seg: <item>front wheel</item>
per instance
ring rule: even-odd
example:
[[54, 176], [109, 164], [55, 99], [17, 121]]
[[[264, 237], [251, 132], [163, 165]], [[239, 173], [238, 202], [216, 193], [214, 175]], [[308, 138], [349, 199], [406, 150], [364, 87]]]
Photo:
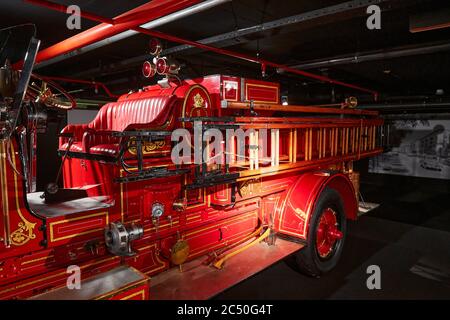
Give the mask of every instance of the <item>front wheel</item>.
[[346, 235], [346, 219], [341, 197], [335, 190], [326, 187], [321, 194], [317, 203], [310, 221], [310, 226], [307, 241], [307, 246], [299, 251], [294, 257], [296, 264], [300, 271], [310, 276], [317, 277], [332, 270], [337, 264], [341, 256]]

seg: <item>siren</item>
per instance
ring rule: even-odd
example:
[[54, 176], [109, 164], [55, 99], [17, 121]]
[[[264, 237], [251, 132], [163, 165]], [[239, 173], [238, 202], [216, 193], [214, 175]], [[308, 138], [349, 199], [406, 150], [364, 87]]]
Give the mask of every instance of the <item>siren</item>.
[[150, 78], [155, 76], [156, 74], [156, 69], [155, 65], [154, 65], [150, 62], [149, 61], [145, 61], [142, 67], [142, 72], [144, 77], [146, 78]]

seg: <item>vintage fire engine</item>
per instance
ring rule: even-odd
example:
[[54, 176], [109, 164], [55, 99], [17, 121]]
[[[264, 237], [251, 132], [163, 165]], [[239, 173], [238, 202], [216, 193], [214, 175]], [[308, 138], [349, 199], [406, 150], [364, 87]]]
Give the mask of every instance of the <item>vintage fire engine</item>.
[[[65, 90], [31, 73], [40, 42], [32, 38], [20, 73], [7, 64], [0, 71], [0, 182], [1, 186], [0, 237], [0, 299], [148, 299], [164, 288], [176, 298], [175, 280], [154, 287], [148, 277], [175, 271], [179, 283], [184, 275], [195, 269], [189, 262], [202, 260], [198, 266], [214, 274], [207, 284], [214, 287], [236, 258], [244, 266], [252, 266], [258, 258], [246, 253], [257, 247], [277, 252], [279, 243], [291, 243], [297, 245], [294, 256], [299, 269], [312, 276], [319, 276], [335, 267], [343, 250], [347, 220], [357, 220], [359, 179], [353, 168], [354, 161], [381, 153], [380, 134], [382, 122], [376, 112], [356, 109], [356, 100], [350, 98], [341, 104], [332, 106], [297, 106], [280, 104], [280, 84], [231, 76], [216, 75], [190, 80], [179, 80], [176, 75], [179, 67], [165, 57], [160, 57], [161, 47], [157, 40], [152, 41], [151, 50], [156, 58], [144, 64], [143, 73], [148, 77], [159, 74], [164, 77], [159, 83], [122, 96], [117, 101], [104, 105], [91, 123], [65, 126], [58, 139], [63, 185], [58, 185], [58, 178], [43, 191], [36, 191], [36, 131], [45, 124], [45, 113], [52, 108], [69, 109], [75, 107], [75, 102]], [[177, 164], [172, 161], [175, 142], [171, 134], [177, 129], [197, 134], [187, 142], [206, 156], [199, 164], [193, 160]], [[245, 133], [227, 136], [219, 143], [223, 148], [213, 150], [206, 133], [212, 129], [223, 133], [229, 130]], [[68, 266], [79, 268], [83, 285], [81, 290], [68, 290]], [[244, 153], [238, 153], [239, 138], [244, 144]], [[262, 151], [263, 139], [267, 140], [267, 153]], [[212, 161], [226, 156], [231, 160], [223, 162]]]

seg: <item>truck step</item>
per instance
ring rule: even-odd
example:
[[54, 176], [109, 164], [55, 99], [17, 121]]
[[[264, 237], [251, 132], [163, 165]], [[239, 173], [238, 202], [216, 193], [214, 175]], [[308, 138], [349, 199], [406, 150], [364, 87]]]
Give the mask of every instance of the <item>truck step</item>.
[[127, 266], [121, 266], [111, 270], [80, 281], [80, 289], [70, 289], [65, 286], [60, 288], [55, 289], [39, 295], [34, 296], [29, 300], [147, 300], [149, 293], [149, 279], [146, 275], [131, 267]]
[[379, 207], [380, 205], [381, 204], [366, 202], [360, 202], [359, 206], [358, 215], [359, 216], [361, 216]]
[[278, 261], [301, 249], [304, 245], [277, 238], [275, 245], [270, 246], [266, 243], [262, 242], [246, 250], [244, 254], [239, 254], [228, 260], [220, 270], [204, 264], [205, 257], [198, 258], [183, 265], [182, 270], [174, 268], [152, 277], [151, 291], [150, 300], [203, 300], [208, 299], [233, 286], [259, 272], [267, 268]]

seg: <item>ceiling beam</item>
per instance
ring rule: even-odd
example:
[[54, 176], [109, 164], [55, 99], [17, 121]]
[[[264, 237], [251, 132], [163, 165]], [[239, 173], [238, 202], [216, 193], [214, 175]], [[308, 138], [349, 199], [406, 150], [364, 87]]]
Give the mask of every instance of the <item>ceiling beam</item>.
[[[450, 43], [446, 42], [447, 43], [429, 43], [407, 47], [386, 49], [381, 51], [369, 51], [353, 54], [330, 57], [323, 59], [318, 59], [310, 61], [307, 61], [290, 66], [293, 68], [307, 70], [311, 69], [324, 68], [341, 65], [356, 64], [366, 62], [397, 58], [418, 55], [435, 53], [439, 52], [450, 51]], [[278, 72], [283, 73], [284, 71], [280, 69]]]
[[448, 112], [450, 109], [450, 102], [422, 102], [420, 103], [409, 103], [387, 104], [373, 104], [359, 105], [358, 108], [361, 109], [376, 110], [382, 112], [407, 112], [405, 111], [414, 112]]
[[[359, 10], [364, 14], [367, 12], [360, 9], [365, 9], [371, 5], [377, 5], [391, 1], [389, 0], [353, 0], [342, 3], [314, 10], [283, 18], [246, 28], [241, 29], [199, 40], [197, 42], [204, 44], [216, 44], [225, 41], [240, 38], [257, 33], [288, 26], [294, 24], [303, 23], [318, 19]], [[193, 48], [193, 46], [187, 45], [180, 45], [163, 51], [164, 56], [177, 53]]]
[[[419, 120], [423, 120], [427, 121], [432, 120], [449, 120], [450, 118], [450, 113], [444, 111], [440, 113], [403, 113], [383, 114], [382, 117], [386, 120], [415, 120], [415, 121]], [[448, 106], [450, 109], [450, 104]]]

